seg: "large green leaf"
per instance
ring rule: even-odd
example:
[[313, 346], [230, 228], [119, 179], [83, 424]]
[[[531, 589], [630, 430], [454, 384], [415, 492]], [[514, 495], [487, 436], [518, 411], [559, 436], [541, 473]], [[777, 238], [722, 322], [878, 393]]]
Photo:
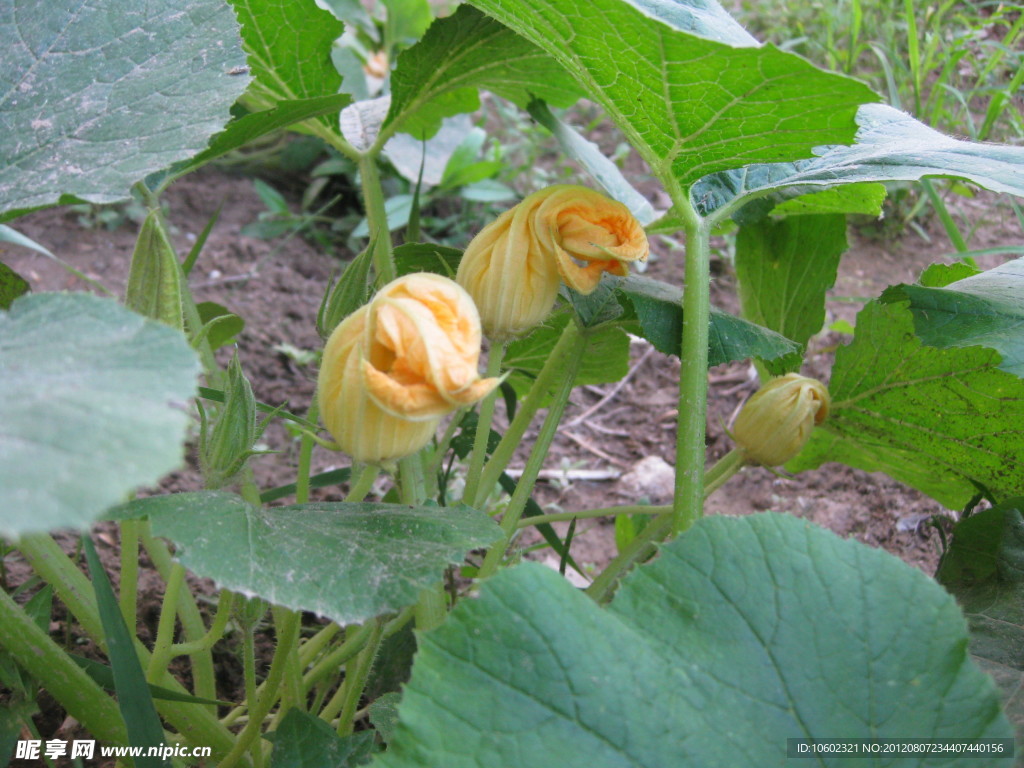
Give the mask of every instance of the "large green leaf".
[[883, 471], [935, 498], [949, 508], [961, 508], [983, 487], [998, 499], [1024, 494], [1024, 381], [1000, 369], [999, 353], [980, 347], [941, 349], [925, 345], [914, 333], [914, 321], [906, 303], [871, 302], [858, 315], [854, 342], [837, 350], [830, 386], [832, 404], [828, 419], [816, 430], [800, 455], [786, 466], [793, 472], [815, 467], [834, 460], [868, 471]]
[[3, 494], [0, 535], [12, 536], [67, 527], [85, 528], [105, 510], [139, 485], [151, 484], [181, 464], [188, 419], [186, 401], [194, 394], [199, 367], [197, 357], [181, 333], [146, 319], [110, 300], [83, 294], [35, 294], [16, 300], [9, 313], [0, 312], [0, 488]]
[[1004, 709], [1017, 726], [1018, 735], [1024, 736], [1024, 514], [1024, 499], [1016, 498], [960, 521], [954, 528], [952, 543], [943, 558], [936, 577], [958, 600], [968, 619], [971, 651], [982, 667], [993, 676], [1004, 695]]
[[[248, 95], [264, 107], [270, 107], [279, 102], [330, 96], [337, 94], [341, 84], [341, 77], [331, 63], [330, 54], [333, 41], [343, 33], [343, 24], [312, 0], [230, 0], [242, 25], [242, 41], [255, 80]], [[336, 130], [337, 121], [319, 118], [330, 130]]]
[[202, 150], [210, 136], [228, 122], [230, 106], [244, 90], [249, 78], [231, 73], [244, 63], [234, 16], [223, 0], [156, 0], [142, 4], [119, 0], [98, 0], [88, 3], [41, 3], [30, 0], [11, 0], [0, 5], [0, 168], [0, 210], [11, 216], [18, 210], [56, 204], [63, 194], [98, 203], [127, 199], [130, 186], [151, 173]]
[[[682, 289], [655, 279], [632, 275], [622, 281], [620, 288], [622, 295], [632, 304], [639, 321], [639, 333], [664, 354], [680, 355], [682, 332]], [[712, 307], [710, 318], [709, 347], [709, 366], [752, 357], [768, 361], [777, 360], [800, 351], [799, 345], [775, 332]]]
[[851, 141], [855, 128], [853, 118], [858, 105], [878, 98], [861, 83], [817, 69], [805, 60], [769, 45], [760, 46], [717, 3], [704, 0], [530, 0], [472, 0], [474, 4], [549, 53], [580, 83], [590, 98], [600, 103], [659, 178], [686, 186], [706, 174], [756, 162], [778, 162], [810, 156], [813, 146]]
[[524, 107], [534, 96], [561, 106], [568, 106], [578, 99], [579, 91], [572, 79], [543, 51], [499, 23], [469, 6], [460, 6], [452, 16], [435, 21], [420, 42], [400, 55], [392, 79], [392, 102], [384, 124], [386, 133], [400, 130], [420, 138], [429, 138], [439, 129], [441, 118], [464, 112], [474, 111], [479, 105], [477, 89], [483, 87]]
[[976, 143], [954, 139], [938, 132], [900, 111], [886, 105], [866, 104], [857, 113], [858, 129], [854, 145], [826, 147], [814, 159], [752, 166], [709, 176], [691, 187], [691, 197], [699, 212], [720, 217], [730, 214], [747, 201], [768, 196], [768, 205], [816, 190], [837, 185], [864, 182], [913, 181], [932, 176], [960, 177], [997, 192], [1024, 195], [1024, 147]]
[[333, 727], [324, 720], [311, 714], [292, 707], [282, 719], [276, 730], [266, 735], [275, 743], [271, 757], [270, 768], [354, 768], [367, 763], [375, 748], [373, 731], [363, 731], [340, 738]]
[[955, 347], [982, 346], [997, 350], [1002, 357], [1000, 368], [1024, 378], [1024, 259], [1018, 259], [988, 271], [938, 287], [927, 287], [919, 285], [902, 285], [889, 290], [882, 300], [909, 300], [909, 306], [914, 318], [915, 331], [925, 344], [942, 348]]
[[[889, 555], [784, 515], [763, 514], [740, 518], [707, 517], [662, 550], [662, 557], [626, 578], [610, 608], [602, 609], [549, 569], [528, 562], [500, 574], [483, 585], [479, 600], [462, 602], [439, 629], [419, 636], [420, 649], [399, 708], [400, 723], [386, 751], [372, 765], [390, 768], [523, 766], [560, 768], [702, 766], [787, 767], [787, 738], [1010, 738], [994, 686], [968, 659], [964, 621], [952, 598], [929, 578]], [[815, 765], [913, 766], [936, 765], [930, 758], [899, 755], [854, 760], [822, 758]], [[990, 756], [959, 758], [956, 765], [992, 765]]]
[[490, 545], [501, 536], [497, 525], [485, 514], [467, 507], [416, 507], [369, 503], [315, 503], [270, 508], [254, 507], [238, 496], [223, 492], [198, 492], [158, 496], [134, 501], [112, 512], [115, 517], [149, 516], [154, 533], [175, 542], [181, 562], [199, 576], [214, 579], [220, 586], [294, 609], [310, 611], [344, 624], [360, 622], [414, 603], [420, 591], [440, 579], [445, 566], [459, 563], [470, 549]]
[[[742, 313], [746, 319], [779, 333], [803, 346], [824, 325], [826, 292], [834, 285], [841, 255], [847, 248], [845, 215], [840, 214], [794, 216], [778, 221], [767, 219], [740, 228], [737, 238], [735, 263]], [[797, 370], [802, 362], [801, 355], [794, 355], [786, 370]]]

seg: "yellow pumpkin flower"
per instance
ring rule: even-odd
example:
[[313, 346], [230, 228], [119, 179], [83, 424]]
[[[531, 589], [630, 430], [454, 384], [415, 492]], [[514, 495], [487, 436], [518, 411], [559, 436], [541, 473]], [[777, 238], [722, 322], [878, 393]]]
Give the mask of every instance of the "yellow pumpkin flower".
[[740, 449], [749, 461], [767, 466], [778, 466], [786, 463], [800, 452], [808, 440], [814, 427], [821, 424], [827, 416], [830, 406], [830, 397], [827, 388], [818, 380], [793, 373], [771, 380], [748, 400], [733, 425], [733, 436]]
[[421, 273], [404, 276], [386, 285], [372, 300], [340, 323], [327, 340], [318, 380], [318, 399], [323, 422], [341, 448], [359, 462], [383, 462], [400, 458], [421, 449], [434, 434], [442, 417], [456, 408], [476, 402], [496, 386], [498, 379], [481, 380], [478, 372], [481, 332], [478, 314], [470, 296], [453, 281], [437, 275]]
[[604, 272], [624, 276], [628, 273], [628, 262], [646, 260], [649, 248], [643, 228], [624, 205], [585, 187], [566, 185], [555, 185], [532, 194], [487, 226], [471, 241], [462, 258], [456, 278], [477, 304], [485, 333], [494, 340], [503, 341], [522, 334], [542, 322], [552, 310], [561, 281], [580, 293], [588, 294], [596, 288]]

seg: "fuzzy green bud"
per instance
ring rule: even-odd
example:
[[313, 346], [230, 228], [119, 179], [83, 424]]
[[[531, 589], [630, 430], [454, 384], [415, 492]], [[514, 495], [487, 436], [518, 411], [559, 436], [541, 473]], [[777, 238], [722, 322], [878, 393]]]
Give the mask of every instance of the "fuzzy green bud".
[[734, 439], [749, 462], [769, 466], [779, 466], [794, 458], [804, 447], [814, 427], [822, 423], [827, 416], [830, 405], [830, 397], [827, 388], [819, 381], [795, 373], [791, 373], [768, 382], [745, 404], [735, 422], [732, 432]]

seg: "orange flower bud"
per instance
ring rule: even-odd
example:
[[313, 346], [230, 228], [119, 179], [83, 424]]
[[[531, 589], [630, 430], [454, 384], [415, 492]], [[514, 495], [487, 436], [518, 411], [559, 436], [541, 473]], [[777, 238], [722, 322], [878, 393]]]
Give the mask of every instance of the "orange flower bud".
[[553, 308], [560, 282], [583, 294], [593, 292], [605, 271], [625, 277], [628, 262], [645, 260], [650, 249], [643, 228], [624, 205], [592, 190], [579, 186], [555, 185], [532, 194], [483, 229], [468, 245], [455, 278], [472, 296], [479, 310], [484, 331], [492, 339], [505, 340], [522, 334], [543, 321]]
[[481, 337], [479, 318], [470, 296], [453, 281], [437, 275], [421, 273], [404, 276], [386, 285], [372, 300], [340, 323], [327, 340], [318, 381], [318, 398], [323, 422], [342, 449], [361, 462], [382, 462], [404, 457], [422, 448], [434, 434], [441, 418], [456, 408], [476, 402], [496, 386], [498, 379], [481, 380], [478, 371]]
[[810, 436], [812, 429], [823, 422], [827, 416], [830, 405], [830, 397], [827, 389], [820, 381], [794, 373], [768, 381], [744, 406], [733, 425], [733, 437], [749, 461], [767, 466], [778, 466], [786, 463], [800, 452]]

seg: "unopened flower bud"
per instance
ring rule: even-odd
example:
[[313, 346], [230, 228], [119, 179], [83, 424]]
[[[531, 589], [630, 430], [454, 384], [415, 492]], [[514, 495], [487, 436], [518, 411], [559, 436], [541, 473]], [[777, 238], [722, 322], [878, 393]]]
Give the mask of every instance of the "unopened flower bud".
[[733, 426], [733, 436], [737, 444], [749, 461], [767, 466], [780, 466], [796, 456], [807, 442], [814, 427], [822, 423], [827, 416], [830, 405], [830, 398], [827, 388], [819, 381], [795, 373], [791, 373], [770, 381], [751, 397], [742, 409]]
[[582, 294], [593, 292], [605, 272], [625, 277], [629, 262], [646, 260], [649, 248], [643, 228], [624, 205], [582, 186], [555, 185], [532, 194], [483, 229], [469, 244], [460, 263], [456, 278], [477, 304], [485, 334], [494, 340], [503, 341], [522, 334], [544, 321], [553, 308], [561, 281]]
[[431, 439], [442, 417], [456, 408], [474, 403], [497, 386], [497, 379], [481, 380], [478, 371], [481, 337], [479, 318], [470, 296], [454, 282], [438, 275], [420, 273], [404, 276], [388, 284], [367, 304], [340, 323], [327, 340], [318, 382], [318, 399], [324, 424], [343, 450], [360, 462], [392, 461], [418, 451]]

